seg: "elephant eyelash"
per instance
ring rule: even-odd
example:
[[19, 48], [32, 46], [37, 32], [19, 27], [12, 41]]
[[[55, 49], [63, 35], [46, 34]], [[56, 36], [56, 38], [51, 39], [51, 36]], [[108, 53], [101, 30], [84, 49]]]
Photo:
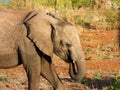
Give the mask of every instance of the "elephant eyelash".
[[68, 48], [72, 47], [72, 44], [70, 43], [66, 43], [61, 40], [60, 41], [60, 45], [65, 46]]

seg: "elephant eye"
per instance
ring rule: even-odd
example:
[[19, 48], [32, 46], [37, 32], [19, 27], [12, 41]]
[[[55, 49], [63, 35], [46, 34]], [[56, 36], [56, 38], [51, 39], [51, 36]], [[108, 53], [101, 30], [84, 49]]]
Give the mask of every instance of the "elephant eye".
[[61, 45], [67, 47], [68, 48], [72, 47], [72, 44], [67, 42], [64, 42], [62, 39], [60, 42]]
[[66, 45], [68, 48], [72, 47], [72, 44], [68, 43], [66, 43]]

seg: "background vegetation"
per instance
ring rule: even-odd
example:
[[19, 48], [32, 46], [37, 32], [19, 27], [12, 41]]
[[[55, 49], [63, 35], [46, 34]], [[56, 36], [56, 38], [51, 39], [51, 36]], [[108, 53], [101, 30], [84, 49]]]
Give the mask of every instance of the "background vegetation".
[[119, 0], [6, 0], [6, 3], [5, 0], [1, 0], [1, 2], [0, 4], [8, 8], [17, 9], [28, 9], [32, 8], [32, 9], [36, 8], [51, 9], [52, 11], [57, 13], [61, 15], [64, 19], [69, 21], [75, 24], [80, 28], [91, 29], [98, 30], [102, 29], [109, 30], [118, 29], [120, 27], [119, 22], [120, 24], [119, 16], [120, 18], [120, 4]]

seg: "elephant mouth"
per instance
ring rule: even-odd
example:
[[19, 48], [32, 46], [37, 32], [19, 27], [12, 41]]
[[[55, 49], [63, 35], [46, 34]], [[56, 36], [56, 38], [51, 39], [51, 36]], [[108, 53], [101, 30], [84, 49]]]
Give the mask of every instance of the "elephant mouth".
[[66, 61], [65, 62], [69, 63], [73, 63], [74, 65], [75, 62], [72, 58], [70, 52], [69, 53], [67, 56], [68, 56]]

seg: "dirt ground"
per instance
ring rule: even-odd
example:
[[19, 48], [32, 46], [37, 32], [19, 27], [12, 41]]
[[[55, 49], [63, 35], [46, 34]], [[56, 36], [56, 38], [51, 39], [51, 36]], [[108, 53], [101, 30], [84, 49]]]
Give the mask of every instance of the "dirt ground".
[[[120, 62], [119, 55], [120, 57], [119, 51], [119, 47], [116, 45], [119, 44], [119, 34], [118, 30], [112, 30], [110, 31], [84, 31], [80, 34], [82, 46], [85, 53], [86, 61], [86, 72], [85, 79], [80, 82], [75, 82], [69, 77], [68, 70], [68, 64], [64, 62], [59, 58], [55, 56], [54, 57], [53, 63], [57, 72], [57, 73], [60, 77], [66, 90], [107, 90], [107, 86], [108, 87], [114, 83], [115, 77], [120, 75]], [[27, 85], [27, 78], [24, 70], [22, 65], [19, 66], [14, 68], [8, 69], [0, 69], [0, 90], [27, 90], [28, 86]], [[40, 77], [40, 90], [53, 90], [51, 86], [44, 78]], [[107, 57], [104, 56], [107, 54], [109, 54], [107, 53], [111, 54]], [[98, 46], [102, 45], [102, 49]], [[93, 49], [88, 49], [86, 48], [90, 47]], [[108, 45], [112, 45], [108, 47], [107, 47]], [[97, 52], [95, 51], [96, 49], [97, 51]], [[106, 54], [102, 54], [103, 53], [104, 53]], [[89, 39], [88, 37], [89, 35]]]

